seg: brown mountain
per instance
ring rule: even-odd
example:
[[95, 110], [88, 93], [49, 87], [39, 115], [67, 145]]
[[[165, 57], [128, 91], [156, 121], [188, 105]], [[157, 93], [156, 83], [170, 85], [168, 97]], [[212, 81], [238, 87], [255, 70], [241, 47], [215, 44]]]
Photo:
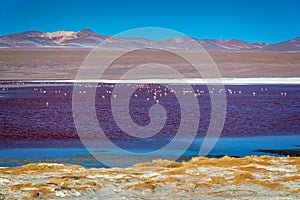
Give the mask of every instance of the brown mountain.
[[[0, 48], [93, 48], [102, 42], [106, 40], [106, 46], [114, 48], [124, 48], [155, 47], [162, 46], [172, 49], [193, 49], [193, 45], [194, 45], [188, 37], [165, 39], [167, 40], [154, 41], [144, 38], [119, 38], [101, 35], [94, 32], [89, 29], [85, 29], [77, 32], [69, 31], [60, 31], [44, 33], [37, 31], [30, 31], [6, 35], [0, 37]], [[251, 43], [241, 40], [233, 39], [227, 40], [205, 39], [200, 40], [194, 38], [201, 46], [208, 50], [223, 50], [221, 51], [231, 50], [242, 51], [246, 50], [285, 51], [300, 51], [300, 37], [274, 44], [266, 44], [261, 42]]]
[[272, 44], [266, 45], [262, 48], [263, 50], [280, 51], [296, 51], [296, 52], [300, 51], [300, 37], [298, 37], [291, 40], [289, 40], [275, 44]]

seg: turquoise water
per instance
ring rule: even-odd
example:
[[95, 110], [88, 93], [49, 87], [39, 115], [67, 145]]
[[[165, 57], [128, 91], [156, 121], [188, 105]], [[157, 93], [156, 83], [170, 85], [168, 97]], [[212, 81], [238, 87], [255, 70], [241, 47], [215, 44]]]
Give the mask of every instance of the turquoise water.
[[[117, 149], [102, 149], [104, 148], [93, 149], [89, 151], [84, 148], [8, 148], [0, 150], [0, 158], [6, 158], [1, 160], [0, 161], [0, 166], [17, 166], [33, 162], [53, 162], [69, 164], [77, 164], [89, 167], [106, 167], [101, 162], [94, 158], [90, 153], [104, 156], [104, 159], [120, 159], [120, 163], [123, 163], [122, 158], [127, 159], [129, 158], [125, 156], [131, 155]], [[295, 149], [300, 143], [300, 135], [288, 135], [286, 136], [268, 136], [246, 137], [221, 137], [208, 155], [210, 157], [221, 157], [225, 155], [237, 157], [240, 157], [252, 155], [271, 155], [279, 156], [281, 155], [259, 152], [255, 152], [255, 150], [264, 149]], [[203, 139], [202, 137], [196, 137], [191, 147], [182, 155], [187, 157], [198, 156], [199, 154], [199, 149], [202, 143]], [[141, 161], [151, 161], [153, 157], [147, 154], [144, 149], [132, 149], [135, 153], [139, 153], [144, 159], [137, 158], [130, 161], [126, 160], [125, 164], [120, 166], [129, 166]], [[161, 157], [172, 160], [177, 154], [176, 150], [171, 150], [165, 151], [163, 155], [153, 153], [158, 157]], [[148, 155], [150, 159], [146, 159]]]

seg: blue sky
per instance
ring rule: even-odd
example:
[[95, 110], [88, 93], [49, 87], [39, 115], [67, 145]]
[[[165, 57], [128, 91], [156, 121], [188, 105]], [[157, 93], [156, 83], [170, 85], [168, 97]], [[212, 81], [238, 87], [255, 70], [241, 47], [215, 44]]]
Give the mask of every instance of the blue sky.
[[115, 0], [97, 1], [87, 0], [81, 1], [71, 0], [67, 1], [47, 0], [40, 1], [28, 0], [1, 0], [0, 17], [0, 35], [30, 30], [39, 30], [43, 32], [48, 32], [60, 30], [67, 30], [78, 31], [85, 28], [89, 28], [97, 33], [107, 35], [113, 35], [129, 29], [143, 27], [162, 27], [176, 30], [190, 36], [202, 39], [206, 38], [213, 39], [228, 39], [235, 38], [245, 40], [249, 42], [261, 41], [269, 43], [277, 42], [290, 39], [300, 35], [300, 0], [210, 0], [204, 1], [198, 0], [153, 0], [149, 1], [141, 0]]

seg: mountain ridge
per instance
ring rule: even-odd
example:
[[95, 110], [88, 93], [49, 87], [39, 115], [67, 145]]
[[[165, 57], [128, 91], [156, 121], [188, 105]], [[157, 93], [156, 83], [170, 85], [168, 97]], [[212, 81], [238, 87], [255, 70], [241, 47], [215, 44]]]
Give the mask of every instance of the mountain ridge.
[[[163, 40], [152, 40], [145, 38], [122, 38], [111, 36], [107, 36], [96, 33], [89, 29], [84, 29], [77, 32], [64, 30], [52, 32], [43, 32], [35, 30], [9, 34], [0, 37], [0, 48], [94, 48], [102, 42], [106, 40], [109, 47], [118, 48], [120, 47], [131, 48], [159, 46], [163, 45], [165, 47], [172, 49], [192, 49], [191, 45], [191, 41], [188, 37], [176, 38], [171, 38]], [[234, 39], [200, 39], [194, 38], [201, 46], [207, 50], [221, 50], [225, 51], [229, 50], [238, 51], [252, 50], [254, 51], [258, 50], [269, 51], [291, 51], [300, 52], [300, 37], [296, 37], [296, 38], [272, 44], [267, 44], [263, 42], [256, 42], [250, 43], [242, 40]]]

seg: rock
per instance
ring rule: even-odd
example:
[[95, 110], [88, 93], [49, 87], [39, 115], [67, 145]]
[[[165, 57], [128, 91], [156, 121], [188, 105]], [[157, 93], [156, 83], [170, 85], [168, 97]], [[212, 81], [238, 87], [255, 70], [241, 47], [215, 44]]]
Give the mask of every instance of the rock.
[[54, 190], [55, 196], [59, 197], [74, 196], [79, 196], [82, 194], [76, 190], [65, 186], [60, 186], [62, 187], [56, 188]]
[[3, 186], [8, 185], [12, 183], [12, 181], [6, 178], [4, 178], [0, 177], [0, 186]]

